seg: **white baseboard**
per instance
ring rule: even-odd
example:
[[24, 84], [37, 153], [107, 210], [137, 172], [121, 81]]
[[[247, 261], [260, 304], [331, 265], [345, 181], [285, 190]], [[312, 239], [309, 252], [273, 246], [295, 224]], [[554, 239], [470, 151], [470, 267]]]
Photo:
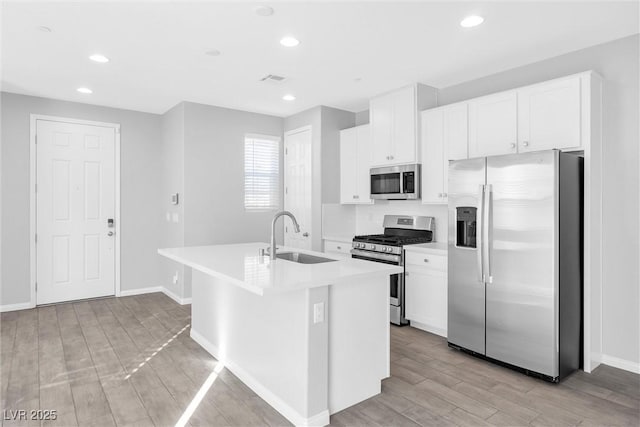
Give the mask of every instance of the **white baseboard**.
[[28, 302], [24, 303], [0, 305], [0, 312], [7, 312], [21, 310], [34, 308], [35, 307], [31, 302]]
[[601, 357], [601, 363], [609, 366], [625, 370], [633, 373], [640, 374], [640, 363], [627, 360], [603, 354]]
[[421, 330], [447, 338], [447, 331], [446, 329], [434, 327], [427, 324], [411, 320], [413, 321], [410, 322], [410, 326]]
[[128, 296], [138, 295], [151, 293], [162, 292], [163, 288], [161, 286], [157, 286], [155, 287], [151, 287], [134, 289], [130, 290], [121, 290], [119, 296], [123, 297]]
[[190, 334], [191, 338], [199, 344], [219, 361], [235, 375], [246, 385], [271, 406], [296, 426], [325, 426], [329, 424], [329, 413], [328, 409], [308, 418], [303, 417], [294, 409], [283, 401], [264, 386], [250, 374], [245, 371], [230, 360], [221, 360], [217, 347], [192, 328]]
[[182, 298], [168, 289], [162, 286], [161, 290], [163, 293], [181, 305], [191, 304], [192, 300], [192, 298], [191, 297], [187, 298]]

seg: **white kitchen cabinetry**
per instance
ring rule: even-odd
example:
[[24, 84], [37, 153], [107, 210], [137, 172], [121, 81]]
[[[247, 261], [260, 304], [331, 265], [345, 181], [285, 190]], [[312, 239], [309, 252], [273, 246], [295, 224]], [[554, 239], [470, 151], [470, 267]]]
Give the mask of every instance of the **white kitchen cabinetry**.
[[372, 166], [385, 166], [412, 163], [416, 163], [420, 157], [419, 134], [420, 136], [418, 112], [424, 109], [434, 107], [436, 103], [436, 90], [428, 86], [416, 84], [370, 99], [370, 109], [372, 153]]
[[447, 195], [448, 179], [448, 164], [450, 160], [466, 159], [468, 142], [467, 125], [467, 103], [461, 103], [424, 111], [421, 113], [422, 175], [422, 204], [445, 204], [449, 201]]
[[579, 149], [581, 145], [581, 76], [573, 76], [569, 78], [556, 80], [524, 88], [517, 91], [518, 101], [518, 126], [519, 152], [536, 151], [550, 149]]
[[513, 153], [517, 153], [517, 91], [509, 91], [476, 99], [469, 101], [469, 158]]
[[412, 326], [446, 337], [447, 333], [447, 257], [442, 255], [436, 255], [416, 251], [412, 252], [406, 251], [405, 278], [405, 298], [406, 304], [405, 317], [410, 320]]
[[351, 242], [347, 242], [334, 240], [324, 240], [324, 253], [340, 258], [344, 259], [351, 258], [350, 249], [351, 251]]
[[340, 191], [342, 204], [369, 204], [374, 202], [370, 199], [370, 189], [369, 182], [371, 162], [370, 129], [370, 125], [363, 125], [352, 128], [340, 131]]

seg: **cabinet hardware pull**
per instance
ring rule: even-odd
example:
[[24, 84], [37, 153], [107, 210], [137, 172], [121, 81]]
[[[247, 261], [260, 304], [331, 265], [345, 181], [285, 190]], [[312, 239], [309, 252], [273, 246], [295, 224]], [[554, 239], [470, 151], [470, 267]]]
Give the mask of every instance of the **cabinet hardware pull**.
[[337, 249], [340, 250], [342, 249], [341, 246], [337, 246]]
[[445, 198], [447, 197], [447, 193], [442, 193], [442, 197]]
[[441, 198], [443, 197], [443, 193], [438, 193], [438, 197]]
[[389, 155], [391, 161], [392, 160], [394, 159], [394, 156], [391, 155], [390, 157]]
[[529, 143], [528, 141], [524, 141], [523, 144], [523, 146], [528, 147]]
[[516, 146], [516, 144], [515, 143], [511, 143], [510, 146], [511, 148], [515, 148]]
[[427, 259], [426, 257], [424, 260], [425, 263], [428, 263], [429, 261], [428, 257]]

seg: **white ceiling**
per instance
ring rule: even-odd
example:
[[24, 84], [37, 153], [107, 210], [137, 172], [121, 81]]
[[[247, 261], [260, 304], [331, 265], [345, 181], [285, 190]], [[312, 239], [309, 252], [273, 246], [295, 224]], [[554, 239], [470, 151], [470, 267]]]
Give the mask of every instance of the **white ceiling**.
[[[95, 2], [4, 2], [2, 13], [2, 84], [5, 91], [157, 113], [162, 113], [183, 100], [284, 116], [321, 104], [356, 111], [366, 110], [369, 97], [417, 81], [440, 88], [640, 32], [638, 2], [461, 2], [453, 1], [431, 2], [272, 2], [275, 13], [268, 18], [255, 15], [256, 2]], [[486, 23], [473, 29], [461, 29], [459, 21], [468, 14], [481, 14]], [[295, 35], [302, 43], [296, 48], [283, 48], [278, 41], [285, 35]], [[266, 73], [289, 77], [280, 84], [259, 82]], [[108, 64], [97, 64], [86, 58], [97, 51], [112, 59]], [[93, 95], [81, 95], [74, 90], [82, 85], [93, 89]], [[221, 55], [214, 58], [203, 53], [211, 49], [221, 50]], [[292, 103], [281, 99], [286, 92], [298, 97]], [[48, 34], [37, 29], [41, 25], [54, 30]]]

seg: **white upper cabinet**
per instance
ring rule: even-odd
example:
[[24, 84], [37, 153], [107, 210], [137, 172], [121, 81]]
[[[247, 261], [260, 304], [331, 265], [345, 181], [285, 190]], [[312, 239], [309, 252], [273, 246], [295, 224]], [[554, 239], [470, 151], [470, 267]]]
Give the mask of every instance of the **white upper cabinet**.
[[459, 103], [424, 111], [421, 115], [422, 173], [422, 203], [427, 204], [448, 203], [447, 191], [448, 185], [448, 166], [449, 160], [467, 159], [468, 136], [467, 103]]
[[424, 85], [416, 84], [373, 98], [370, 102], [370, 109], [372, 153], [372, 166], [384, 166], [411, 163], [419, 162], [419, 128], [418, 111], [435, 106], [436, 102], [436, 89]]
[[468, 104], [465, 102], [449, 105], [443, 108], [444, 131], [445, 151], [446, 160], [453, 160], [468, 159]]
[[445, 181], [447, 172], [444, 167], [446, 159], [445, 154], [444, 131], [444, 108], [435, 108], [437, 109], [427, 110], [421, 113], [422, 151], [422, 180], [421, 184], [422, 190], [422, 202], [426, 204], [439, 203], [446, 203], [446, 199], [443, 196]]
[[516, 91], [509, 91], [472, 100], [468, 102], [469, 114], [469, 145], [468, 150], [470, 158], [513, 153], [517, 153], [517, 96]]
[[360, 126], [340, 131], [340, 172], [341, 204], [352, 204], [373, 203], [370, 198], [369, 179], [369, 173], [371, 165], [370, 125]]
[[517, 91], [518, 101], [518, 120], [519, 152], [536, 151], [556, 148], [560, 149], [581, 148], [581, 76], [574, 76], [569, 78], [552, 81], [524, 88]]

